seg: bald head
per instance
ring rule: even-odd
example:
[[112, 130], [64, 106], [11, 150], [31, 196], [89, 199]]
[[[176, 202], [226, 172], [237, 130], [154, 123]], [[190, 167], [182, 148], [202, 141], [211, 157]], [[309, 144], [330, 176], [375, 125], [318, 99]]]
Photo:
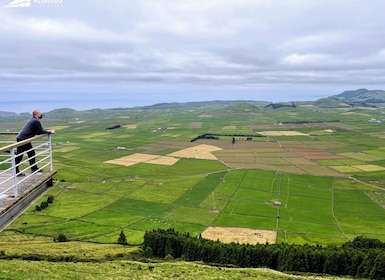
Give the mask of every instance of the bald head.
[[42, 117], [42, 113], [39, 109], [35, 109], [32, 113], [33, 118], [41, 119]]

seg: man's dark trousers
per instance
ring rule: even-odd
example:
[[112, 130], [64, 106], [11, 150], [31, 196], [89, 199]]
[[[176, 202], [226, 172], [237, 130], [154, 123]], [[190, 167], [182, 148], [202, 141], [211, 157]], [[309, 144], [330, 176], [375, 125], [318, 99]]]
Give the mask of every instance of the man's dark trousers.
[[[16, 168], [16, 172], [17, 174], [20, 173], [19, 169], [19, 165], [22, 160], [23, 156], [23, 155], [26, 151], [29, 159], [29, 163], [31, 168], [32, 173], [38, 170], [38, 168], [36, 164], [35, 153], [35, 151], [34, 151], [31, 143], [27, 143], [18, 147], [17, 148], [17, 157], [15, 158]], [[17, 142], [23, 141], [22, 140], [17, 138]]]

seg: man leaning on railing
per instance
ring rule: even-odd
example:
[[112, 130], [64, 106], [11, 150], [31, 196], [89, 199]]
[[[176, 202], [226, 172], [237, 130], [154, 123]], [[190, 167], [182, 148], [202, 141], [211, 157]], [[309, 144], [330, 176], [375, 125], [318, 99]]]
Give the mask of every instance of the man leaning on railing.
[[[54, 134], [55, 130], [53, 129], [49, 130], [45, 130], [42, 126], [40, 120], [43, 116], [42, 112], [37, 109], [32, 112], [32, 118], [28, 121], [20, 132], [17, 136], [17, 142], [19, 142], [41, 134]], [[32, 172], [40, 172], [36, 162], [35, 156], [35, 152], [33, 148], [30, 142], [17, 147], [17, 155], [15, 159], [16, 171], [17, 176], [25, 176], [25, 174], [19, 171], [19, 165], [22, 160], [24, 154], [26, 151], [28, 155], [30, 167]]]

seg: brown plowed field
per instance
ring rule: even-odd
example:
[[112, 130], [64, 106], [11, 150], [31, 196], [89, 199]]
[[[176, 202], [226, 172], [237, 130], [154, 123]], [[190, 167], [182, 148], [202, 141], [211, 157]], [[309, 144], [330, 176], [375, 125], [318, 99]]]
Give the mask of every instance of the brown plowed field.
[[[142, 146], [141, 148], [145, 149], [146, 153], [139, 153], [108, 161], [107, 163], [117, 164], [127, 166], [142, 162], [156, 164], [173, 165], [181, 158], [188, 158], [212, 160], [218, 160], [232, 168], [247, 168], [287, 172], [301, 174], [307, 174], [319, 176], [336, 176], [341, 177], [346, 175], [344, 174], [319, 164], [314, 160], [327, 159], [344, 159], [344, 156], [333, 154], [321, 149], [323, 145], [315, 145], [317, 148], [308, 148], [312, 144], [309, 142], [293, 141], [289, 147], [282, 147], [281, 142], [275, 141], [255, 142], [257, 141], [237, 140], [233, 144], [231, 140], [220, 140], [200, 139], [194, 142], [163, 141]], [[153, 154], [156, 152], [166, 151], [167, 150], [176, 150], [164, 156]], [[284, 142], [285, 145], [289, 143]]]
[[209, 227], [202, 233], [202, 237], [208, 239], [215, 240], [219, 240], [224, 243], [229, 243], [233, 242], [243, 244], [266, 244], [267, 241], [270, 245], [276, 242], [276, 231], [268, 230], [250, 229], [246, 228], [220, 227]]
[[311, 123], [291, 124], [276, 124], [256, 125], [249, 125], [249, 128], [253, 130], [259, 130], [278, 129], [283, 129], [304, 128], [332, 128], [337, 127], [349, 130], [355, 130], [360, 128], [358, 127], [357, 127], [338, 122], [324, 122], [320, 123]]

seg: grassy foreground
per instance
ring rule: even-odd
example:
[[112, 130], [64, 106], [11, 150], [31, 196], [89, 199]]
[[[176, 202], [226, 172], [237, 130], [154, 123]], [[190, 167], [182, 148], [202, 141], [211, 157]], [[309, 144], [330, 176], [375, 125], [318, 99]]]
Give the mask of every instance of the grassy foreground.
[[139, 279], [182, 279], [186, 280], [193, 279], [198, 279], [202, 280], [209, 279], [304, 279], [343, 279], [341, 278], [324, 278], [313, 276], [293, 276], [266, 269], [248, 269], [220, 268], [203, 265], [196, 263], [177, 262], [157, 263], [142, 263], [130, 261], [117, 261], [98, 263], [84, 263], [80, 262], [76, 263], [55, 263], [44, 261], [35, 262], [29, 261], [11, 260], [13, 261], [0, 261], [0, 279], [23, 280], [27, 278], [31, 280], [58, 279]]
[[[142, 255], [138, 246], [126, 246], [115, 244], [99, 244], [87, 242], [72, 241], [68, 242], [55, 242], [49, 237], [17, 233], [5, 232], [0, 237], [0, 280], [9, 279], [15, 280], [22, 279], [38, 280], [51, 279], [187, 279], [263, 279], [344, 279], [336, 277], [295, 276], [263, 268], [252, 268], [248, 269], [219, 267], [205, 265], [199, 262], [170, 261], [148, 260]], [[34, 262], [30, 259], [40, 259]]]

